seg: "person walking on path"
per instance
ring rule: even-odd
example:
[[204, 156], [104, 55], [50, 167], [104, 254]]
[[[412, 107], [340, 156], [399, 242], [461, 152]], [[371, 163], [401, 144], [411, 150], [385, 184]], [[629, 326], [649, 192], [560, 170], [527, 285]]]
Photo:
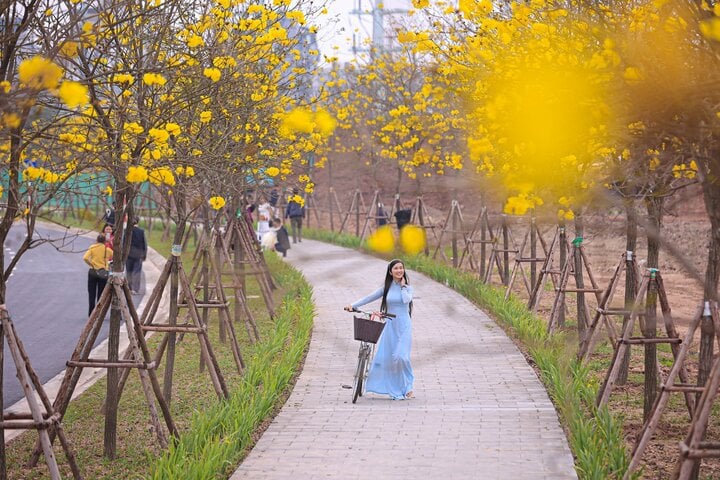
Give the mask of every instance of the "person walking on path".
[[274, 246], [275, 250], [281, 253], [283, 257], [287, 257], [287, 250], [291, 249], [290, 245], [289, 236], [287, 230], [284, 226], [279, 218], [275, 218], [273, 221], [273, 224], [276, 231], [276, 242]]
[[100, 297], [106, 285], [108, 276], [109, 263], [114, 251], [105, 245], [106, 239], [103, 234], [99, 234], [96, 238], [96, 242], [90, 246], [82, 258], [89, 267], [87, 284], [89, 297], [89, 305], [88, 316], [92, 314], [97, 301]]
[[305, 209], [295, 198], [299, 193], [299, 189], [295, 188], [293, 190], [293, 195], [287, 205], [285, 213], [285, 219], [289, 218], [291, 223], [291, 228], [293, 243], [302, 242], [302, 221], [305, 214]]
[[380, 312], [394, 314], [396, 318], [389, 318], [378, 343], [377, 351], [370, 368], [366, 384], [366, 390], [374, 393], [388, 395], [395, 400], [414, 398], [413, 390], [414, 376], [410, 360], [412, 333], [411, 315], [412, 311], [413, 290], [408, 281], [402, 260], [396, 259], [388, 263], [384, 285], [365, 297], [345, 307], [348, 312], [381, 298]]
[[143, 229], [138, 226], [138, 220], [136, 217], [132, 223], [131, 239], [129, 252], [126, 263], [126, 272], [130, 289], [133, 294], [140, 294], [142, 271], [142, 262], [146, 260], [147, 254], [147, 243]]

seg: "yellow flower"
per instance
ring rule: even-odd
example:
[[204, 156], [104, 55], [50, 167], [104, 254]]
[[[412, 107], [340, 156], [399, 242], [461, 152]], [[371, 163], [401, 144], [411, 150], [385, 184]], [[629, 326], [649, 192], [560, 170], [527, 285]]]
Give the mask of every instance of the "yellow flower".
[[270, 167], [266, 169], [265, 172], [268, 176], [273, 177], [277, 176], [280, 172], [280, 170], [276, 167]]
[[37, 179], [41, 176], [43, 172], [41, 168], [31, 166], [26, 168], [23, 172], [23, 179], [29, 181], [33, 181]]
[[167, 80], [160, 74], [154, 73], [145, 73], [143, 76], [143, 81], [146, 85], [150, 86], [155, 85], [164, 86]]
[[425, 249], [426, 241], [425, 229], [423, 228], [412, 225], [405, 225], [400, 231], [399, 243], [402, 249], [408, 254], [413, 255], [420, 253]]
[[63, 75], [63, 69], [48, 59], [41, 56], [35, 56], [23, 61], [18, 68], [18, 74], [20, 82], [31, 88], [38, 89], [56, 89]]
[[204, 41], [202, 37], [197, 35], [192, 35], [187, 41], [186, 43], [189, 48], [194, 48], [199, 47], [204, 45]]
[[290, 197], [289, 197], [288, 201], [293, 201], [297, 203], [302, 207], [305, 205], [305, 199], [301, 196], [296, 194]]
[[390, 226], [386, 225], [379, 228], [372, 234], [368, 237], [367, 244], [369, 249], [381, 253], [391, 253], [395, 247], [395, 242], [392, 230]]
[[128, 169], [128, 173], [125, 179], [130, 183], [142, 183], [148, 179], [148, 172], [144, 167], [140, 166], [130, 166]]
[[0, 198], [2, 198], [4, 192], [4, 188], [1, 184], [0, 186]]
[[315, 118], [315, 122], [318, 131], [323, 137], [327, 137], [332, 134], [337, 125], [337, 121], [327, 112], [321, 109], [316, 112]]
[[68, 107], [73, 108], [86, 105], [89, 101], [88, 96], [88, 89], [86, 86], [74, 81], [64, 81], [59, 89], [58, 96]]
[[129, 122], [124, 125], [124, 130], [129, 133], [138, 135], [139, 134], [143, 133], [144, 129], [141, 125], [136, 122]]
[[220, 80], [221, 76], [221, 71], [217, 68], [205, 68], [203, 72], [204, 76], [210, 79], [214, 82], [216, 82]]
[[203, 123], [209, 123], [212, 119], [212, 112], [210, 111], [204, 111], [200, 113], [200, 121]]
[[124, 83], [128, 85], [132, 85], [134, 83], [135, 79], [133, 75], [129, 74], [124, 74], [118, 73], [113, 76], [113, 82], [116, 83]]
[[6, 126], [11, 129], [14, 129], [19, 127], [21, 123], [21, 118], [15, 113], [7, 113], [3, 115], [2, 124]]
[[113, 192], [113, 190], [111, 186], [109, 185], [108, 184], [104, 190], [104, 193], [109, 196], [112, 196]]
[[180, 166], [176, 168], [175, 173], [180, 176], [184, 175], [185, 177], [189, 178], [194, 176], [195, 174], [194, 169], [192, 166], [182, 167], [184, 166]]
[[212, 208], [216, 210], [218, 210], [222, 208], [225, 204], [226, 203], [224, 198], [220, 196], [214, 196], [209, 199], [209, 203]]
[[173, 187], [176, 183], [174, 176], [168, 167], [162, 167], [151, 170], [148, 176], [149, 181], [154, 184], [157, 185], [165, 184]]
[[181, 128], [178, 124], [170, 122], [168, 122], [165, 126], [165, 130], [175, 137], [181, 133]]
[[170, 135], [167, 130], [161, 129], [151, 128], [148, 133], [151, 138], [156, 142], [161, 144], [165, 144], [168, 140]]
[[314, 125], [311, 111], [307, 108], [299, 107], [287, 113], [282, 119], [281, 128], [292, 134], [299, 132], [302, 133], [311, 133]]

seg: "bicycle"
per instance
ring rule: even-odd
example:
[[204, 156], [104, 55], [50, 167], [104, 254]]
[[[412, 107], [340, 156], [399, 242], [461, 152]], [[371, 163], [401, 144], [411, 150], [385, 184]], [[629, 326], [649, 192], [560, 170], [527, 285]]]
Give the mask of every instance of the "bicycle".
[[356, 403], [358, 397], [362, 396], [364, 392], [365, 382], [374, 353], [375, 346], [385, 326], [385, 319], [390, 318], [395, 318], [394, 314], [367, 312], [356, 309], [352, 309], [351, 312], [363, 314], [360, 316], [354, 316], [354, 335], [355, 339], [360, 341], [360, 345], [358, 355], [358, 360], [352, 390], [353, 390], [352, 403]]

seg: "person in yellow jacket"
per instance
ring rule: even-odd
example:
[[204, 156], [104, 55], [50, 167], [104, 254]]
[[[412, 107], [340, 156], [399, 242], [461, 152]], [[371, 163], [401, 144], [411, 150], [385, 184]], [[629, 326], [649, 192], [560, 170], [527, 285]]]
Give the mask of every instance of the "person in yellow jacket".
[[104, 234], [99, 234], [96, 239], [96, 243], [92, 244], [85, 253], [83, 259], [89, 267], [88, 275], [89, 315], [91, 314], [105, 287], [107, 282], [109, 267], [109, 263], [112, 259], [113, 251], [105, 245], [106, 238]]

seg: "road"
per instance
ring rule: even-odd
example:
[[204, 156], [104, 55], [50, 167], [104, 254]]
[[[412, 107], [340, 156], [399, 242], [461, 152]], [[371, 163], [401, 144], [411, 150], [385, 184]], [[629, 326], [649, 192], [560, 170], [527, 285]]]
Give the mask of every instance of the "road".
[[[76, 237], [52, 226], [42, 225], [37, 228], [36, 238], [53, 239], [53, 243], [45, 243], [25, 253], [8, 281], [6, 305], [35, 371], [44, 383], [63, 370], [77, 343], [81, 332], [87, 320], [88, 297], [87, 290], [87, 267], [81, 258], [93, 239], [89, 236]], [[16, 375], [15, 364], [4, 341], [5, 352], [3, 366], [3, 404], [6, 409], [24, 396]], [[24, 225], [17, 225], [11, 231], [4, 248], [6, 266], [15, 254], [24, 237]], [[96, 343], [100, 342], [107, 337], [107, 326], [106, 322]]]

